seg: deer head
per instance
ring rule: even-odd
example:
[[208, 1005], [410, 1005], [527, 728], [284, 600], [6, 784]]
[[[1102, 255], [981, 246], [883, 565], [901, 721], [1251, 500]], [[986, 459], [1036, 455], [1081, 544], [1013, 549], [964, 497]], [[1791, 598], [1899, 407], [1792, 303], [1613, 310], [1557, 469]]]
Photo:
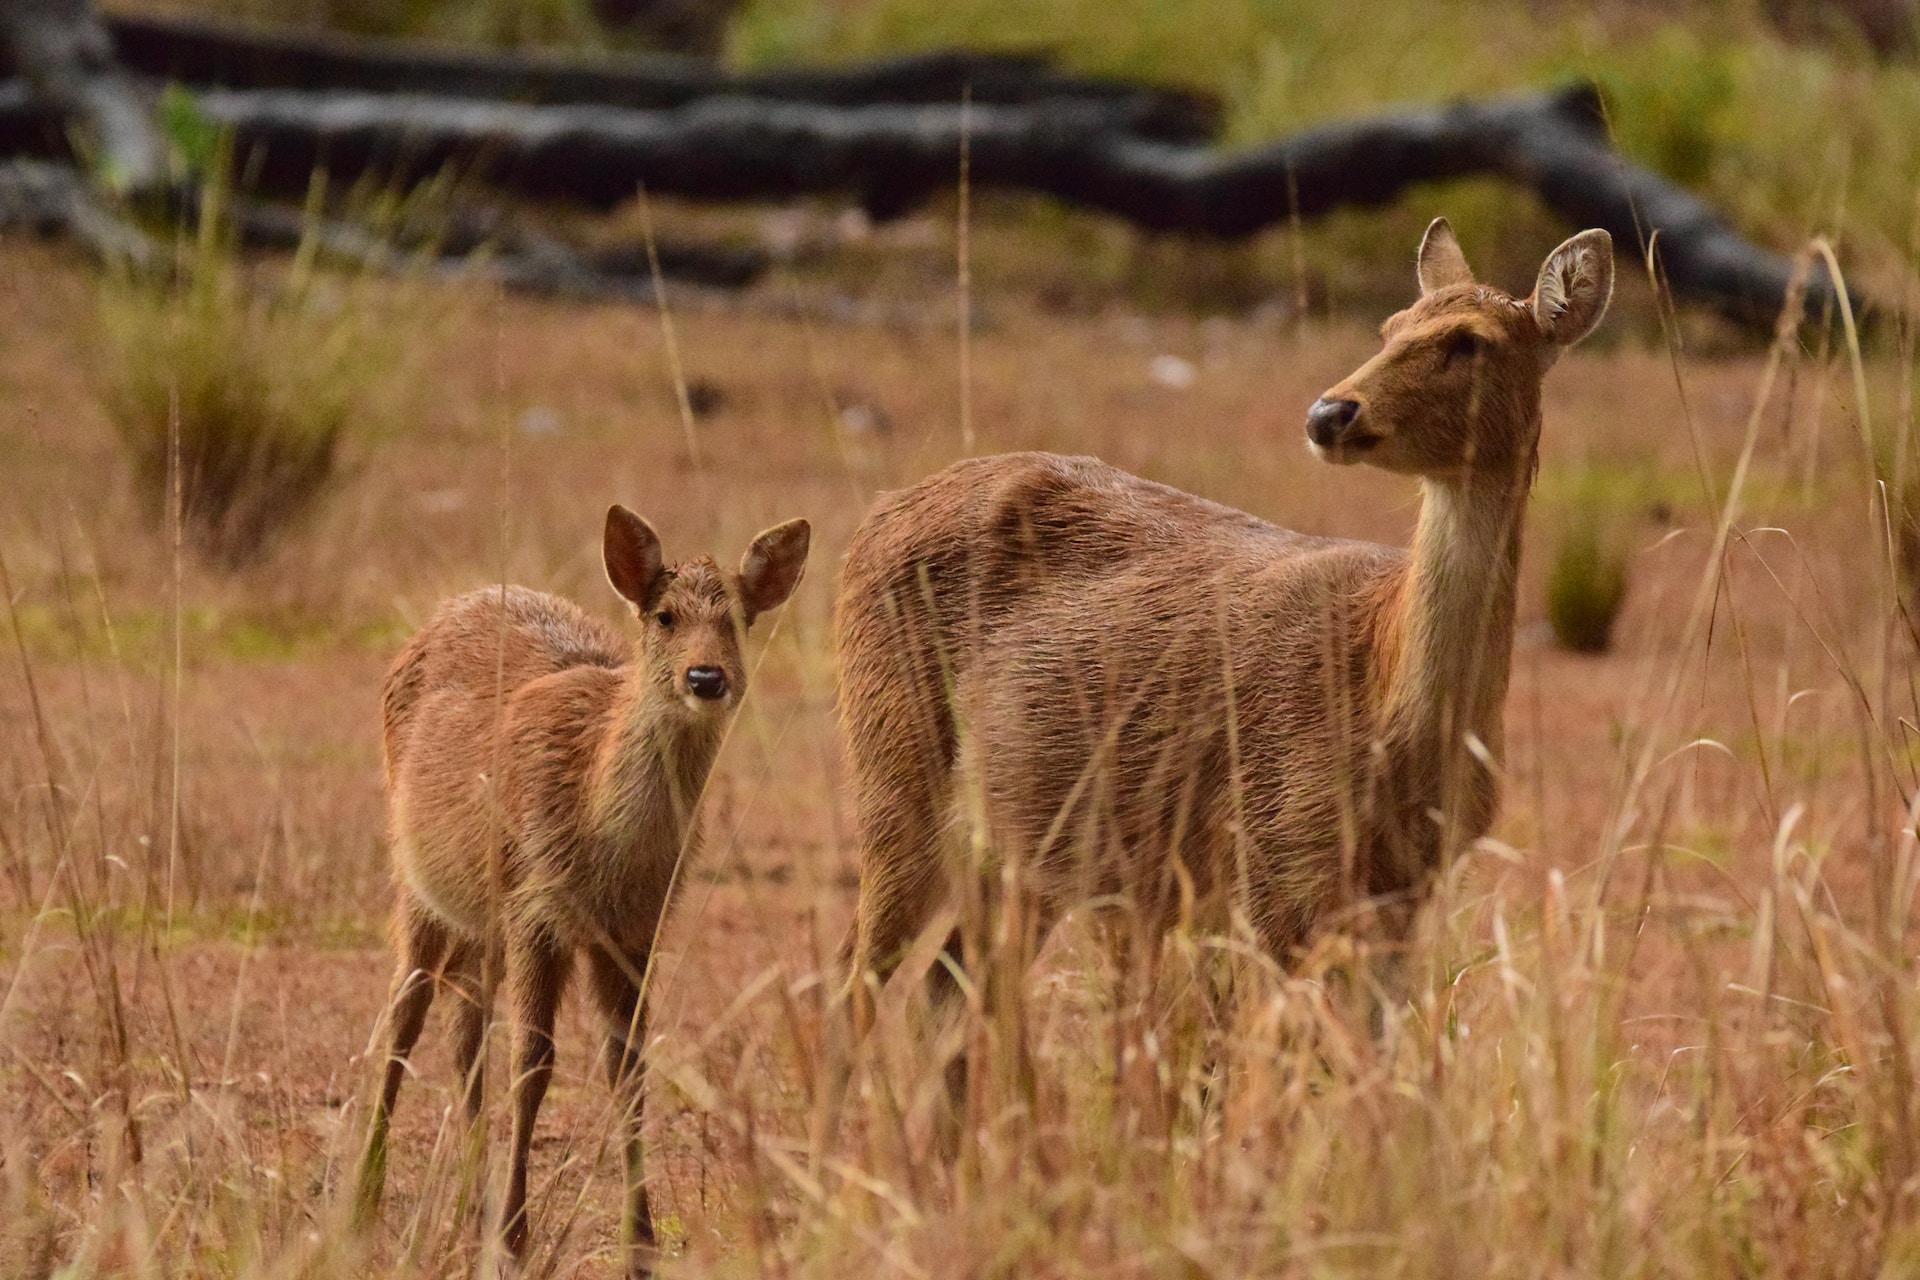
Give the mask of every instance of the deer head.
[[758, 615], [786, 601], [801, 577], [810, 543], [810, 527], [805, 520], [791, 520], [755, 536], [735, 573], [728, 573], [708, 556], [667, 567], [656, 532], [645, 520], [617, 503], [608, 512], [602, 544], [608, 581], [630, 605], [642, 628], [633, 655], [647, 682], [696, 714], [729, 709], [746, 690], [747, 676], [742, 648], [745, 631]]
[[1449, 224], [1441, 217], [1429, 226], [1417, 256], [1418, 302], [1383, 323], [1383, 350], [1313, 403], [1307, 416], [1307, 436], [1317, 456], [1340, 465], [1361, 462], [1442, 482], [1462, 482], [1475, 475], [1505, 478], [1531, 473], [1540, 424], [1539, 399], [1541, 379], [1562, 350], [1583, 338], [1600, 320], [1612, 295], [1613, 267], [1611, 238], [1604, 230], [1586, 230], [1568, 239], [1546, 258], [1532, 294], [1522, 300], [1475, 281]]

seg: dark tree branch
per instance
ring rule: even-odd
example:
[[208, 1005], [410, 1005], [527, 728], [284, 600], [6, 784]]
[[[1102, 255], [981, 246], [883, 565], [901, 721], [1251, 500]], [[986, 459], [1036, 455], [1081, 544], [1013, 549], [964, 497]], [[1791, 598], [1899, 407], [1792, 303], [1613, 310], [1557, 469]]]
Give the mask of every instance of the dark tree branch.
[[80, 240], [99, 261], [144, 270], [156, 266], [163, 256], [152, 239], [104, 205], [81, 174], [70, 165], [31, 160], [0, 161], [0, 232], [22, 230], [45, 236], [65, 234]]
[[[979, 187], [1030, 190], [1119, 216], [1145, 228], [1241, 238], [1299, 214], [1309, 219], [1339, 207], [1385, 205], [1415, 183], [1479, 175], [1501, 176], [1528, 188], [1572, 225], [1604, 227], [1628, 250], [1641, 253], [1656, 229], [1666, 276], [1679, 299], [1710, 305], [1747, 325], [1768, 326], [1785, 300], [1788, 260], [1745, 241], [1702, 200], [1620, 156], [1607, 144], [1591, 88], [1466, 102], [1430, 109], [1405, 109], [1313, 129], [1266, 146], [1231, 153], [1160, 143], [1109, 131], [1099, 110], [1071, 102], [975, 107], [967, 118], [972, 181]], [[952, 106], [838, 108], [713, 97], [670, 111], [643, 112], [593, 106], [536, 106], [392, 95], [213, 90], [198, 99], [207, 118], [231, 129], [265, 190], [301, 191], [317, 167], [341, 179], [372, 171], [402, 183], [460, 167], [512, 192], [605, 207], [626, 199], [642, 183], [655, 192], [712, 200], [772, 200], [832, 192], [855, 192], [881, 217], [901, 212], [955, 181], [963, 112]], [[1817, 306], [1830, 286], [1817, 281], [1812, 297]]]
[[[643, 184], [658, 192], [712, 200], [766, 200], [838, 192], [854, 193], [878, 216], [898, 215], [954, 182], [963, 128], [976, 186], [1036, 191], [1154, 229], [1241, 238], [1293, 216], [1315, 217], [1337, 207], [1383, 205], [1416, 183], [1477, 175], [1500, 176], [1526, 187], [1573, 225], [1604, 227], [1627, 249], [1643, 252], [1656, 231], [1665, 274], [1678, 299], [1707, 304], [1756, 329], [1771, 324], [1787, 296], [1788, 261], [1744, 240], [1702, 200], [1617, 154], [1604, 136], [1595, 92], [1585, 87], [1557, 93], [1460, 102], [1440, 108], [1400, 110], [1312, 129], [1273, 144], [1231, 153], [1155, 140], [1115, 127], [1110, 103], [1056, 97], [1025, 104], [838, 106], [795, 100], [702, 95], [671, 109], [645, 110], [581, 103], [544, 105], [408, 94], [278, 89], [208, 89], [197, 98], [204, 116], [227, 129], [261, 192], [299, 195], [317, 170], [348, 181], [369, 172], [403, 185], [453, 168], [523, 195], [611, 207]], [[87, 14], [83, 0], [59, 0], [42, 11], [25, 0], [0, 0], [16, 49], [71, 71], [42, 79], [126, 87], [66, 18], [44, 29], [64, 35], [50, 43], [32, 13]], [[100, 130], [94, 100], [0, 88], [0, 144], [20, 153], [59, 153], [76, 112]], [[530, 251], [526, 278], [565, 281]], [[1810, 290], [1815, 307], [1832, 295], [1824, 278]]]
[[92, 163], [98, 180], [122, 193], [144, 192], [162, 186], [166, 177], [166, 151], [152, 120], [149, 102], [114, 62], [112, 43], [88, 0], [0, 0], [0, 50], [19, 68], [31, 92], [75, 139]]
[[[450, 236], [432, 245], [399, 241], [342, 221], [311, 219], [290, 207], [241, 200], [224, 211], [240, 244], [253, 249], [292, 250], [311, 240], [326, 258], [358, 268], [389, 272], [424, 269], [449, 277], [494, 281], [516, 292], [586, 301], [652, 302], [656, 295], [650, 264], [642, 253], [617, 250], [584, 253], [538, 232], [502, 226], [481, 226], [473, 216], [455, 217]], [[103, 264], [147, 274], [167, 269], [169, 251], [135, 224], [120, 217], [70, 165], [36, 160], [0, 161], [0, 232], [23, 231], [44, 236], [71, 235]], [[765, 270], [767, 256], [754, 250], [666, 243], [658, 246], [662, 276], [675, 283], [722, 288], [744, 287]], [[199, 215], [190, 199], [178, 211], [187, 222]]]
[[413, 93], [538, 104], [591, 104], [652, 110], [682, 107], [703, 97], [728, 96], [840, 106], [957, 103], [965, 90], [981, 104], [1022, 104], [1059, 99], [1084, 103], [1106, 112], [1109, 127], [1167, 141], [1198, 142], [1213, 137], [1222, 115], [1218, 100], [1196, 93], [1059, 73], [1039, 54], [944, 51], [831, 68], [804, 68], [733, 76], [702, 59], [669, 55], [627, 55], [587, 62], [576, 56], [478, 51], [416, 42], [368, 39], [320, 33], [275, 31], [195, 20], [124, 15], [107, 20], [121, 61], [134, 72], [189, 84], [244, 89], [357, 90], [384, 93]]

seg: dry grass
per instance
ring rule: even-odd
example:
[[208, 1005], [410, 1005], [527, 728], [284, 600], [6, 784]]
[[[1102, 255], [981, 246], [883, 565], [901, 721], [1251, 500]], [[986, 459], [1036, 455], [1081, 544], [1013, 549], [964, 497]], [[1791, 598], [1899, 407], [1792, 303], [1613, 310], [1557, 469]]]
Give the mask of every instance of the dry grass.
[[313, 245], [296, 254], [291, 270], [256, 279], [231, 251], [222, 190], [208, 185], [197, 231], [181, 236], [170, 271], [147, 274], [125, 266], [101, 290], [100, 390], [124, 449], [151, 528], [164, 531], [175, 516], [187, 548], [213, 566], [232, 571], [259, 560], [279, 538], [300, 525], [332, 488], [357, 435], [371, 435], [365, 409], [380, 378], [392, 372], [392, 351], [379, 335], [379, 311], [360, 296], [365, 280], [315, 270]]
[[[507, 576], [615, 613], [596, 561], [598, 514], [617, 498], [653, 519], [673, 553], [733, 545], [777, 518], [804, 513], [817, 531], [812, 575], [757, 648], [761, 667], [712, 789], [708, 854], [670, 918], [655, 991], [650, 1168], [676, 1275], [1115, 1275], [1910, 1274], [1920, 1263], [1913, 1041], [1920, 1027], [1912, 954], [1915, 674], [1846, 360], [1788, 359], [1762, 405], [1763, 357], [1674, 362], [1656, 339], [1571, 355], [1551, 377], [1535, 548], [1565, 521], [1574, 472], [1634, 475], [1634, 587], [1607, 658], [1572, 657], [1544, 643], [1544, 556], [1526, 560], [1502, 820], [1444, 883], [1408, 962], [1412, 992], [1376, 1029], [1363, 966], [1337, 934], [1283, 971], [1231, 938], [1175, 938], [1150, 993], [1070, 923], [1015, 994], [974, 1008], [946, 1045], [976, 1066], [961, 1162], [948, 1172], [926, 1150], [939, 1062], [894, 997], [827, 1173], [804, 1169], [824, 969], [851, 910], [852, 835], [839, 790], [828, 613], [837, 555], [874, 490], [912, 480], [959, 454], [961, 417], [950, 274], [916, 284], [899, 324], [843, 325], [776, 318], [756, 302], [677, 317], [687, 372], [725, 392], [689, 454], [655, 317], [470, 296], [452, 318], [391, 329], [418, 361], [382, 411], [407, 424], [298, 537], [237, 578], [207, 577], [147, 531], [82, 366], [93, 288], [75, 263], [44, 248], [0, 246], [0, 551], [8, 577], [0, 771], [0, 1275], [464, 1275], [480, 1253], [451, 1140], [452, 1076], [436, 1033], [398, 1113], [386, 1224], [363, 1246], [345, 1240], [336, 1191], [357, 1136], [387, 973], [375, 688], [397, 641], [447, 593]], [[1315, 464], [1301, 445], [1302, 406], [1376, 347], [1368, 324], [1199, 321], [1107, 307], [1065, 319], [1008, 290], [972, 341], [970, 414], [980, 447], [1079, 450], [1306, 530], [1403, 542], [1414, 512], [1403, 481]], [[620, 1171], [585, 1020], [570, 1004], [535, 1159], [536, 1271], [609, 1273]], [[1910, 411], [1910, 369], [1884, 359], [1863, 369], [1877, 428]], [[1170, 390], [1148, 372], [1161, 354], [1192, 361], [1194, 385]]]
[[1620, 518], [1594, 496], [1577, 492], [1566, 518], [1568, 523], [1551, 551], [1551, 563], [1545, 587], [1546, 619], [1559, 645], [1579, 653], [1604, 653], [1611, 645], [1612, 629], [1625, 602], [1629, 585], [1628, 564], [1632, 548], [1614, 526]]

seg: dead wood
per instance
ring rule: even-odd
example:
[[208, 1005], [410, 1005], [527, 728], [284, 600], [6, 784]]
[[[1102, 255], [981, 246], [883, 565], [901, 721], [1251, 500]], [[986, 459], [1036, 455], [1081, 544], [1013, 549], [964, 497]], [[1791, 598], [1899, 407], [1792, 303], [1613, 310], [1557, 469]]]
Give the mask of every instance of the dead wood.
[[142, 192], [159, 186], [166, 177], [164, 145], [154, 125], [145, 95], [115, 62], [112, 43], [89, 0], [0, 0], [0, 50], [19, 71], [32, 95], [54, 117], [103, 182], [119, 192]]
[[[1416, 183], [1491, 174], [1528, 188], [1572, 226], [1604, 228], [1636, 258], [1657, 240], [1663, 274], [1677, 299], [1707, 305], [1756, 330], [1770, 326], [1785, 300], [1790, 270], [1786, 258], [1747, 242], [1704, 201], [1622, 156], [1610, 146], [1591, 87], [1398, 110], [1318, 127], [1264, 146], [1229, 152], [1150, 137], [1117, 123], [1112, 101], [1090, 96], [991, 101], [995, 68], [1032, 87], [1037, 62], [969, 55], [904, 60], [841, 72], [795, 72], [730, 80], [697, 61], [664, 59], [673, 75], [650, 81], [630, 64], [596, 67], [384, 45], [260, 36], [241, 43], [229, 30], [168, 23], [146, 66], [202, 78], [310, 85], [351, 69], [374, 84], [411, 86], [408, 93], [302, 88], [205, 88], [196, 98], [205, 119], [230, 131], [254, 190], [298, 196], [318, 171], [342, 181], [371, 175], [400, 186], [454, 170], [524, 196], [610, 208], [644, 185], [657, 192], [707, 200], [773, 200], [850, 193], [878, 218], [901, 215], [955, 182], [963, 133], [975, 186], [1038, 192], [1151, 229], [1232, 239], [1343, 207], [1385, 205]], [[16, 59], [35, 70], [30, 90], [0, 84], [0, 149], [15, 155], [60, 155], [79, 132], [93, 138], [111, 173], [157, 174], [164, 158], [136, 88], [117, 72], [85, 0], [0, 0], [0, 21]], [[873, 94], [926, 92], [952, 74], [975, 87], [975, 101], [854, 105]], [[672, 84], [684, 103], [652, 110], [577, 99], [593, 96], [636, 102], [637, 86]], [[435, 95], [424, 88], [508, 94], [517, 86], [536, 103]], [[579, 276], [528, 265], [528, 279], [585, 281], [591, 270]], [[1809, 299], [1819, 308], [1832, 288], [1819, 279]], [[529, 265], [558, 260], [538, 250], [521, 256]]]
[[1199, 93], [1062, 73], [1043, 54], [940, 51], [827, 68], [791, 68], [735, 76], [701, 58], [660, 54], [626, 54], [606, 57], [474, 50], [425, 43], [267, 29], [188, 19], [123, 14], [106, 20], [122, 64], [143, 75], [202, 86], [413, 93], [538, 104], [592, 104], [650, 110], [674, 108], [708, 97], [725, 96], [836, 106], [958, 103], [964, 92], [981, 104], [1021, 104], [1065, 99], [1104, 112], [1109, 127], [1167, 141], [1198, 142], [1213, 137], [1222, 116], [1219, 100]]
[[[578, 249], [544, 233], [467, 210], [442, 222], [388, 236], [344, 220], [313, 220], [291, 207], [244, 199], [229, 202], [223, 213], [237, 242], [246, 248], [289, 251], [311, 241], [325, 259], [354, 269], [396, 272], [423, 270], [447, 277], [496, 282], [514, 292], [582, 301], [654, 302], [656, 295], [650, 261], [639, 248]], [[40, 160], [0, 161], [0, 231], [74, 237], [102, 264], [143, 273], [168, 270], [172, 257], [160, 242], [103, 197], [70, 165]], [[745, 247], [667, 242], [657, 246], [661, 276], [677, 284], [726, 289], [741, 288], [759, 277], [770, 263], [767, 254]], [[199, 215], [195, 198], [176, 194], [169, 216], [190, 226]]]
[[[231, 130], [263, 190], [300, 191], [317, 168], [343, 179], [369, 172], [403, 183], [457, 168], [517, 194], [610, 208], [643, 184], [657, 192], [707, 200], [774, 200], [840, 192], [854, 194], [878, 217], [896, 216], [955, 183], [962, 130], [968, 135], [971, 179], [977, 187], [1027, 190], [1118, 216], [1147, 229], [1232, 239], [1338, 208], [1386, 205], [1416, 183], [1480, 175], [1503, 177], [1529, 189], [1572, 226], [1604, 228], [1636, 259], [1657, 231], [1663, 274], [1678, 299], [1709, 306], [1756, 329], [1770, 326], [1786, 297], [1788, 259], [1747, 242], [1703, 200], [1618, 154], [1606, 139], [1594, 90], [1581, 88], [1398, 110], [1308, 130], [1273, 144], [1232, 152], [1156, 142], [1110, 130], [1098, 108], [1058, 101], [1028, 105], [837, 107], [710, 97], [666, 112], [594, 106], [534, 106], [410, 95], [209, 90], [198, 98], [206, 117]], [[1829, 287], [1822, 280], [1812, 291], [1817, 305]]]
[[162, 260], [159, 246], [139, 228], [126, 221], [97, 196], [92, 186], [71, 165], [35, 160], [0, 161], [0, 232], [25, 231], [43, 236], [69, 235], [80, 241], [100, 261], [148, 269]]

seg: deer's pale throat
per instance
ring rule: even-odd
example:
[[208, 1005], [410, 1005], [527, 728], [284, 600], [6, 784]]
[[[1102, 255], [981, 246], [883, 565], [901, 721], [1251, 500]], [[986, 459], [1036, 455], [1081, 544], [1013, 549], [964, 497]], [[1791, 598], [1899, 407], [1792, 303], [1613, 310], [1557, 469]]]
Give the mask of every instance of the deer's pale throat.
[[1379, 736], [1391, 749], [1406, 750], [1430, 772], [1425, 782], [1438, 788], [1437, 800], [1450, 828], [1479, 826], [1478, 808], [1492, 809], [1492, 772], [1504, 751], [1503, 706], [1509, 682], [1519, 559], [1539, 424], [1538, 402], [1531, 405], [1523, 460], [1510, 467], [1474, 470], [1459, 478], [1421, 480], [1422, 505], [1397, 601], [1399, 646], [1383, 701]]
[[[725, 731], [725, 715], [681, 715], [678, 705], [649, 691], [644, 666], [636, 664], [613, 708], [593, 765], [591, 810], [599, 834], [615, 839], [631, 834], [637, 826], [667, 818], [682, 830], [690, 820]], [[669, 810], [663, 814], [656, 808], [664, 798]]]

